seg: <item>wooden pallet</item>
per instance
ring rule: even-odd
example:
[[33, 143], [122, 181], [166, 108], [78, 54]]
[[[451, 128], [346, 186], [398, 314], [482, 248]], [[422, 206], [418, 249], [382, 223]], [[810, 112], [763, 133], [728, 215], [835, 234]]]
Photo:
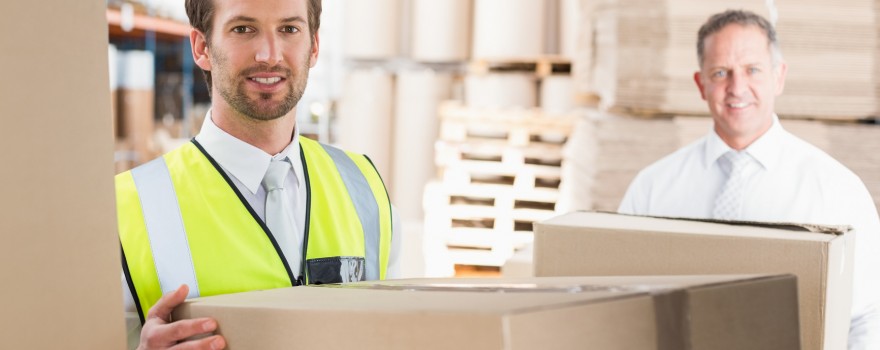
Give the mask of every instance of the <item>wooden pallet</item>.
[[518, 250], [533, 242], [532, 224], [555, 216], [555, 205], [559, 198], [559, 188], [562, 173], [563, 149], [578, 119], [575, 115], [549, 115], [538, 110], [491, 110], [467, 108], [451, 101], [440, 107], [441, 132], [440, 139], [435, 145], [435, 161], [442, 179], [427, 185], [425, 195], [426, 220], [441, 234], [453, 263], [462, 265], [501, 266]]
[[541, 188], [558, 189], [561, 183], [561, 168], [557, 166], [526, 164], [508, 164], [490, 161], [463, 160], [452, 166], [441, 168], [442, 179], [443, 183], [457, 186], [481, 184], [505, 185], [516, 191], [524, 191]]
[[508, 252], [501, 250], [471, 249], [463, 248], [450, 248], [448, 251], [450, 261], [455, 265], [486, 266], [495, 266], [499, 267], [504, 265], [509, 258], [513, 255], [512, 251]]
[[538, 77], [545, 77], [552, 74], [563, 74], [570, 75], [572, 71], [572, 64], [570, 59], [559, 56], [543, 56], [531, 58], [489, 59], [480, 59], [472, 61], [468, 67], [470, 74], [485, 74], [499, 72], [532, 72]]
[[448, 102], [441, 105], [439, 115], [441, 121], [440, 130], [440, 140], [456, 142], [487, 141], [506, 142], [507, 145], [524, 147], [536, 144], [550, 144], [561, 145], [565, 143], [572, 132], [578, 117], [572, 114], [554, 115], [531, 109], [501, 110], [494, 110], [467, 108], [456, 102]]
[[450, 167], [465, 161], [491, 161], [506, 164], [526, 165], [524, 164], [555, 166], [561, 166], [563, 158], [563, 144], [533, 144], [527, 147], [509, 146], [507, 142], [498, 140], [476, 140], [467, 142], [439, 141], [435, 144], [435, 165], [443, 167]]
[[521, 232], [532, 232], [532, 222], [546, 219], [555, 215], [555, 204], [559, 198], [559, 190], [548, 188], [537, 188], [529, 190], [518, 190], [512, 186], [489, 184], [452, 185], [448, 183], [433, 182], [426, 186], [425, 199], [425, 208], [429, 215], [444, 218], [434, 223], [449, 228], [485, 229], [500, 233]]
[[509, 185], [483, 184], [454, 185], [449, 183], [433, 182], [426, 187], [425, 198], [426, 219], [442, 235], [453, 263], [467, 265], [500, 266], [516, 251], [533, 242], [532, 226], [534, 222], [550, 218], [556, 215], [554, 208], [559, 196], [558, 189], [536, 189], [521, 191]]

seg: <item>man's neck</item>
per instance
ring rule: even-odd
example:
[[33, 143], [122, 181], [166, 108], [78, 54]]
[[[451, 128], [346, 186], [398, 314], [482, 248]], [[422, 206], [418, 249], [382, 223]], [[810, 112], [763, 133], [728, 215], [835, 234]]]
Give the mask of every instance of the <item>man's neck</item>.
[[259, 148], [270, 155], [278, 154], [288, 146], [292, 139], [296, 121], [296, 107], [280, 118], [268, 121], [258, 120], [243, 115], [225, 103], [212, 103], [211, 117], [216, 126], [225, 132], [240, 140]]
[[773, 124], [772, 122], [763, 127], [756, 133], [748, 135], [728, 135], [721, 131], [716, 124], [715, 129], [715, 133], [731, 148], [737, 151], [741, 151], [745, 149], [762, 137], [769, 131]]

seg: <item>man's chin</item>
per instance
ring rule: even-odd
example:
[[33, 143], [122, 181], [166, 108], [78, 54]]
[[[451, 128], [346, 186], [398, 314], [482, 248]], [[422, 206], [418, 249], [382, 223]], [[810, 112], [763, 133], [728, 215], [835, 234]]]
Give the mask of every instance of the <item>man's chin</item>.
[[266, 110], [255, 110], [251, 116], [253, 119], [266, 121], [275, 120], [285, 116], [290, 112], [290, 110], [272, 109]]

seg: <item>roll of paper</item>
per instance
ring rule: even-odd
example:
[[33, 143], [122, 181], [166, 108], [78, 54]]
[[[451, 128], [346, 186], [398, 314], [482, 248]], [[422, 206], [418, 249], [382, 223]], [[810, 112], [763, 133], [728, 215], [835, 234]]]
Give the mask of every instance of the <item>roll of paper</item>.
[[571, 76], [559, 75], [546, 76], [541, 82], [540, 95], [540, 105], [544, 112], [552, 114], [560, 114], [569, 112], [573, 109], [574, 103], [573, 80]]
[[346, 57], [352, 59], [385, 59], [394, 57], [399, 54], [400, 26], [400, 16], [401, 0], [346, 0], [345, 5], [344, 41], [345, 45], [344, 52]]
[[579, 39], [579, 34], [581, 31], [581, 26], [590, 26], [589, 22], [583, 22], [588, 19], [582, 17], [584, 13], [582, 9], [587, 6], [581, 4], [586, 0], [560, 0], [559, 13], [559, 41], [560, 55], [569, 59], [574, 58], [578, 50]]
[[412, 7], [412, 58], [417, 61], [430, 62], [439, 62], [462, 61], [468, 59], [468, 49], [470, 44], [471, 14], [472, 0], [413, 0]]
[[544, 51], [545, 5], [544, 0], [475, 0], [474, 25], [473, 58], [498, 60], [511, 59], [526, 59], [540, 56]]
[[451, 74], [437, 73], [431, 70], [422, 70], [418, 71], [405, 71], [398, 74], [395, 105], [393, 159], [393, 172], [391, 176], [394, 180], [393, 185], [392, 200], [404, 220], [423, 220], [422, 199], [425, 185], [433, 178], [436, 171], [434, 164], [434, 144], [437, 139], [439, 130], [438, 103], [451, 97], [452, 78]]
[[532, 74], [518, 73], [492, 73], [484, 75], [468, 75], [465, 79], [465, 102], [467, 106], [477, 108], [531, 108], [536, 106], [537, 90], [535, 78]]
[[336, 127], [338, 131], [336, 144], [348, 151], [364, 154], [370, 157], [379, 172], [387, 185], [391, 183], [391, 153], [393, 80], [391, 74], [380, 69], [360, 69], [351, 71], [347, 76]]

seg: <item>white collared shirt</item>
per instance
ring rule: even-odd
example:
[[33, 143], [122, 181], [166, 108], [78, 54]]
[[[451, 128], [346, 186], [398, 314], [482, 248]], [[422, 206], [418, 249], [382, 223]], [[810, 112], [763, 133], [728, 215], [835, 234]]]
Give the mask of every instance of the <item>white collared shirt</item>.
[[[824, 152], [784, 130], [775, 115], [773, 124], [768, 131], [744, 150], [754, 160], [746, 170], [741, 220], [772, 222], [787, 222], [852, 225], [856, 230], [856, 250], [854, 272], [854, 289], [850, 349], [880, 349], [880, 219], [870, 194], [859, 177]], [[618, 211], [627, 214], [695, 218], [712, 218], [715, 200], [727, 178], [717, 159], [731, 149], [713, 130], [705, 137], [663, 158], [641, 171], [630, 185]]]
[[[306, 205], [306, 193], [301, 187], [305, 182], [300, 150], [298, 130], [294, 130], [294, 135], [290, 144], [278, 154], [270, 155], [258, 148], [238, 139], [219, 128], [213, 121], [209, 110], [199, 133], [195, 138], [212, 158], [217, 162], [261, 219], [265, 220], [265, 209], [266, 191], [261, 187], [261, 182], [272, 160], [289, 157], [293, 176], [288, 175], [285, 179], [285, 188], [293, 190], [287, 191], [291, 205], [294, 209], [294, 219], [299, 231], [284, 241], [296, 242], [295, 246], [281, 247], [283, 253], [295, 276], [299, 276], [302, 263], [302, 243], [304, 234]], [[389, 280], [400, 277], [401, 236], [400, 221], [392, 205], [392, 233], [391, 248], [386, 276]], [[123, 275], [124, 298], [130, 346], [137, 343], [132, 337], [139, 337], [140, 325], [133, 298]]]

